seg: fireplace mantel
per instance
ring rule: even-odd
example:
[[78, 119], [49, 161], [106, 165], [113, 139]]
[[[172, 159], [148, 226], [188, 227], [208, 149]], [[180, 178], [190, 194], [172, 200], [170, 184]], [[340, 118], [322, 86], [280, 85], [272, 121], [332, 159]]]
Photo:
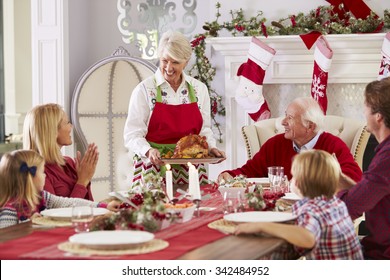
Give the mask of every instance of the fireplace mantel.
[[[368, 83], [377, 77], [381, 56], [380, 52], [385, 33], [369, 34], [327, 35], [325, 37], [333, 50], [334, 55], [329, 73], [329, 83]], [[288, 36], [281, 36], [257, 37], [261, 40], [277, 51], [267, 71], [264, 83], [274, 84], [287, 83], [310, 83], [312, 78], [314, 46], [308, 51], [301, 38], [297, 35], [292, 35]], [[207, 39], [206, 42], [211, 45], [213, 50], [218, 52], [225, 57], [225, 67], [231, 67], [232, 76], [229, 78], [234, 78], [236, 71], [241, 63], [245, 61], [251, 37], [220, 37]]]
[[[247, 113], [235, 102], [234, 95], [240, 79], [235, 75], [240, 65], [247, 60], [247, 54], [251, 37], [225, 37], [207, 38], [206, 42], [211, 48], [211, 61], [216, 62], [217, 71], [221, 71], [224, 80], [217, 84], [221, 87], [218, 92], [223, 93], [226, 110], [224, 133], [224, 142], [221, 148], [227, 152], [227, 160], [223, 164], [210, 166], [210, 178], [215, 178], [222, 170], [235, 168], [240, 166], [247, 161], [245, 148], [241, 133], [241, 127], [252, 122]], [[263, 93], [267, 99], [267, 90], [272, 90], [272, 96], [281, 95], [275, 100], [268, 101], [272, 112], [279, 115], [283, 114], [286, 104], [298, 94], [310, 94], [310, 87], [312, 80], [312, 74], [314, 62], [314, 52], [315, 46], [308, 50], [298, 35], [291, 35], [287, 36], [281, 36], [257, 37], [262, 41], [277, 51], [266, 73], [264, 81]], [[329, 73], [328, 86], [332, 84], [333, 88], [336, 88], [335, 92], [344, 94], [346, 88], [355, 95], [362, 95], [361, 87], [377, 78], [379, 70], [381, 57], [381, 49], [385, 35], [385, 33], [369, 34], [327, 35], [325, 37], [333, 51], [333, 58]], [[346, 101], [332, 96], [333, 107], [337, 107], [336, 113], [340, 115], [346, 114], [352, 115], [347, 111], [361, 112], [362, 101]], [[343, 108], [334, 102], [349, 103], [347, 106], [354, 107], [356, 111]], [[328, 112], [333, 110], [328, 108]], [[272, 111], [278, 106], [277, 110]]]

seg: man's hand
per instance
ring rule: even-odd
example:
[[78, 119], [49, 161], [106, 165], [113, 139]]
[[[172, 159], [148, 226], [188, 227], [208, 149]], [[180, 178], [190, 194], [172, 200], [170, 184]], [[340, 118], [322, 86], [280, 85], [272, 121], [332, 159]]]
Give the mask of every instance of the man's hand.
[[223, 179], [225, 182], [233, 179], [233, 175], [232, 177], [228, 172], [223, 172], [220, 174], [219, 175], [217, 179], [218, 184], [219, 183], [220, 183]]

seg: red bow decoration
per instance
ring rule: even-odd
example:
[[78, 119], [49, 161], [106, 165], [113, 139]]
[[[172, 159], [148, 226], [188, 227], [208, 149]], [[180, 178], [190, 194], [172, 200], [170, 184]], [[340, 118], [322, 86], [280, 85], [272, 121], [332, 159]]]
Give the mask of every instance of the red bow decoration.
[[311, 31], [311, 32], [304, 34], [299, 35], [302, 40], [307, 48], [307, 49], [311, 49], [311, 48], [313, 45], [322, 34], [321, 32], [317, 31]]
[[[372, 11], [362, 0], [325, 0], [328, 2], [333, 6], [334, 6], [333, 11], [338, 14], [339, 18], [343, 19], [344, 18], [345, 11], [350, 11], [356, 18], [365, 19], [369, 16]], [[319, 31], [313, 31], [306, 34], [301, 34], [300, 36], [305, 45], [308, 49], [312, 49], [311, 48], [318, 38], [318, 37], [322, 35]], [[379, 32], [382, 28], [384, 23], [382, 22], [377, 28], [374, 32]], [[344, 4], [344, 12], [339, 9], [340, 4]]]
[[339, 5], [343, 3], [345, 10], [350, 11], [356, 18], [365, 19], [369, 16], [372, 11], [363, 1], [364, 0], [325, 0], [328, 2], [332, 5], [334, 6], [334, 12], [338, 14], [340, 18], [344, 18], [344, 12], [339, 9]]

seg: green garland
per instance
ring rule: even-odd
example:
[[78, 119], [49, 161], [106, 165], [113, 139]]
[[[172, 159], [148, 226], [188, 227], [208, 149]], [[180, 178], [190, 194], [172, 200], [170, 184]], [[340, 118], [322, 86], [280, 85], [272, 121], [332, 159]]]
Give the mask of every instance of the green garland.
[[206, 48], [205, 39], [208, 37], [218, 37], [220, 30], [226, 30], [230, 32], [232, 36], [258, 36], [287, 35], [293, 35], [304, 34], [313, 31], [318, 31], [324, 34], [347, 34], [364, 33], [385, 32], [390, 29], [390, 11], [385, 9], [383, 19], [372, 13], [365, 19], [357, 19], [351, 13], [344, 10], [343, 5], [338, 6], [341, 11], [345, 11], [342, 18], [333, 12], [333, 6], [320, 6], [307, 14], [299, 13], [280, 20], [271, 22], [271, 25], [265, 25], [266, 18], [262, 17], [263, 12], [259, 11], [256, 16], [245, 19], [242, 9], [235, 11], [230, 11], [232, 20], [221, 24], [217, 22], [221, 15], [219, 11], [221, 4], [217, 2], [216, 7], [217, 11], [215, 20], [211, 22], [206, 22], [203, 27], [204, 33], [195, 35], [194, 39], [191, 43], [195, 54], [195, 62], [189, 72], [190, 75], [205, 83], [209, 91], [211, 103], [211, 117], [214, 125], [217, 129], [219, 134], [219, 142], [222, 143], [222, 134], [220, 124], [215, 117], [218, 115], [225, 116], [225, 108], [222, 102], [222, 96], [212, 89], [211, 85], [216, 73], [216, 68], [212, 66], [205, 53]]

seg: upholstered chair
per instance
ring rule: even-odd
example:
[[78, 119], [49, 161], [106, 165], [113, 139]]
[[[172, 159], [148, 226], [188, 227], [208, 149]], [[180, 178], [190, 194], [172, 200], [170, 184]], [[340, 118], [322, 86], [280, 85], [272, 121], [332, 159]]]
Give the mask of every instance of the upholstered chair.
[[[343, 140], [350, 149], [351, 153], [362, 170], [363, 164], [363, 155], [369, 139], [370, 133], [366, 131], [364, 122], [354, 119], [331, 115], [326, 115], [324, 123], [324, 130], [337, 136]], [[281, 123], [282, 117], [278, 118], [273, 118], [259, 121], [250, 125], [242, 127], [242, 132], [246, 147], [248, 159], [251, 159], [260, 148], [263, 143], [273, 136], [280, 133], [284, 133], [284, 129]]]
[[139, 58], [131, 57], [124, 48], [119, 48], [114, 54], [95, 63], [82, 75], [77, 84], [73, 95], [71, 112], [71, 116], [77, 140], [77, 149], [84, 152], [88, 144], [93, 142], [97, 144], [99, 151], [99, 161], [92, 182], [92, 190], [95, 200], [100, 200], [108, 197], [109, 192], [130, 189], [133, 171], [132, 151], [128, 151], [124, 146], [123, 133], [124, 125], [127, 117], [129, 100], [133, 90], [137, 84], [155, 72], [156, 66], [149, 62]]

